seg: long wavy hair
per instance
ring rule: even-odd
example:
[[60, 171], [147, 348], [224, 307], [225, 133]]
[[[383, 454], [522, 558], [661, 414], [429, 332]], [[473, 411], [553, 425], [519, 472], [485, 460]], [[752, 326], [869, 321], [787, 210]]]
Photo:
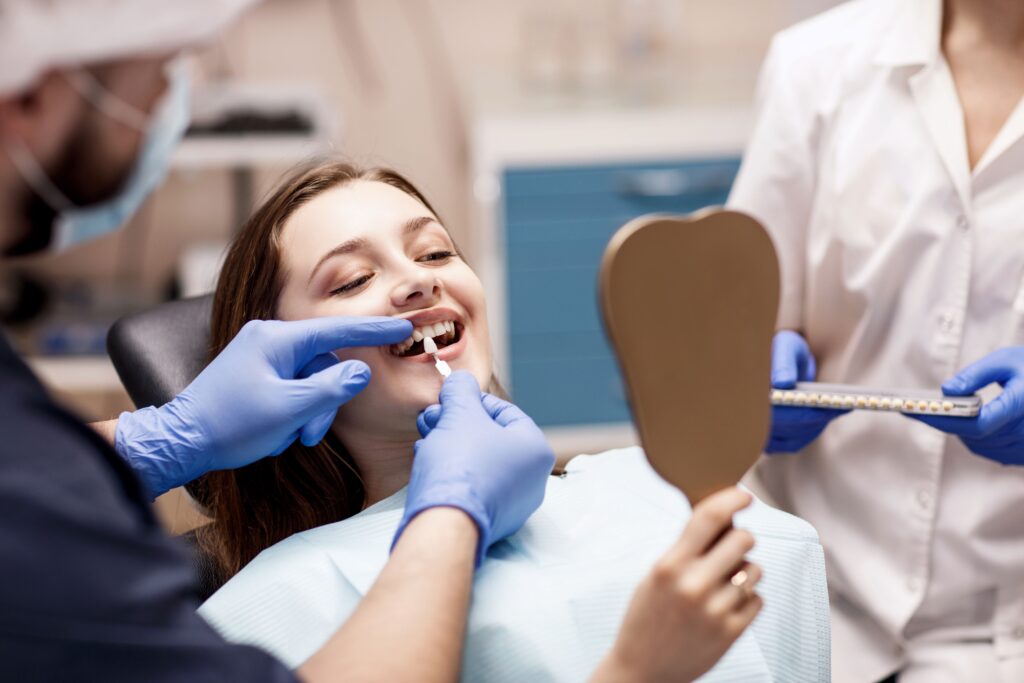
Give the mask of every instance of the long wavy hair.
[[[347, 518], [361, 511], [365, 501], [365, 490], [356, 463], [339, 439], [330, 430], [321, 443], [309, 448], [297, 441], [279, 456], [262, 459], [241, 469], [211, 472], [189, 485], [189, 491], [212, 518], [212, 522], [196, 531], [201, 550], [214, 560], [218, 586], [236, 573], [262, 550], [294, 533]], [[293, 173], [252, 215], [230, 245], [216, 288], [211, 319], [211, 359], [223, 349], [249, 320], [276, 319], [277, 302], [283, 286], [281, 262], [281, 231], [286, 221], [300, 207], [327, 190], [360, 180], [386, 183], [416, 198], [437, 217], [436, 212], [421, 192], [403, 176], [388, 168], [360, 168], [348, 163], [328, 160], [315, 162]]]

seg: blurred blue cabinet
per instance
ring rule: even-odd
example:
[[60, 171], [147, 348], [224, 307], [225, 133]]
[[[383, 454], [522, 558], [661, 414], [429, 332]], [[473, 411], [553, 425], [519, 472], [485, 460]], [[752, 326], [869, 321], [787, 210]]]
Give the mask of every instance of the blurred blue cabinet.
[[629, 220], [648, 213], [688, 213], [725, 202], [739, 166], [739, 157], [723, 157], [640, 164], [507, 168], [503, 170], [501, 215], [504, 231], [506, 314], [509, 371], [514, 400], [542, 426], [589, 425], [626, 422], [630, 419], [624, 389], [612, 351], [603, 332], [597, 300], [597, 276], [603, 249], [616, 230]]

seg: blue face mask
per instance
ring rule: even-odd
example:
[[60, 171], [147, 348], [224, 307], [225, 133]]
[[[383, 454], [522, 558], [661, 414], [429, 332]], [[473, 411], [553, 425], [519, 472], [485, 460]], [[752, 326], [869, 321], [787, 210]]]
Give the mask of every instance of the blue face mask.
[[75, 206], [53, 183], [24, 146], [19, 143], [9, 143], [8, 148], [10, 156], [28, 183], [57, 213], [54, 223], [50, 251], [63, 251], [117, 230], [135, 214], [147, 198], [164, 180], [169, 169], [172, 154], [186, 131], [189, 121], [189, 75], [184, 62], [177, 60], [168, 65], [168, 88], [152, 113], [148, 116], [103, 90], [96, 81], [83, 73], [73, 75], [69, 80], [79, 93], [102, 111], [119, 121], [143, 132], [143, 141], [131, 173], [116, 196], [98, 204], [87, 206]]

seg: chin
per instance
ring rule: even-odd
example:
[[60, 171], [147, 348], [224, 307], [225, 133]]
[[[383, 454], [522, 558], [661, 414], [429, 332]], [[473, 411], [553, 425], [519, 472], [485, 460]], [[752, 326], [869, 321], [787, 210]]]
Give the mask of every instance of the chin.
[[438, 375], [437, 382], [423, 383], [403, 394], [396, 397], [395, 406], [404, 413], [410, 413], [418, 415], [421, 411], [429, 406], [439, 402], [439, 394], [441, 387], [442, 378]]
[[[369, 386], [339, 411], [336, 425], [384, 434], [416, 432], [416, 417], [427, 407], [438, 403], [444, 379], [432, 363], [425, 358], [417, 360], [399, 360], [393, 357], [383, 356], [381, 350], [358, 349], [340, 352], [336, 355], [364, 360], [371, 367], [372, 377]], [[488, 391], [491, 376], [489, 357], [479, 358], [477, 354], [469, 353], [450, 361], [451, 370], [470, 370], [483, 390]]]
[[[392, 405], [419, 411], [428, 406], [439, 403], [439, 395], [443, 385], [444, 379], [432, 364], [419, 367], [403, 373], [401, 378], [397, 377], [388, 378], [394, 380], [402, 380], [395, 386], [389, 387], [387, 393], [391, 395]], [[491, 376], [491, 372], [465, 367], [458, 362], [450, 364], [453, 371], [469, 370], [477, 380], [483, 391], [488, 391]]]

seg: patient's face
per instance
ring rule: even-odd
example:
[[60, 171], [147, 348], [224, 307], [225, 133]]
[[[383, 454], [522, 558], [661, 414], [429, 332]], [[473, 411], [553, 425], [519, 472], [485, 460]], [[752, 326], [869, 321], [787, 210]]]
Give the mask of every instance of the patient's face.
[[[278, 306], [278, 316], [284, 320], [329, 316], [393, 316], [410, 319], [418, 332], [426, 332], [438, 343], [438, 356], [454, 369], [470, 370], [484, 388], [490, 379], [492, 363], [482, 283], [456, 252], [448, 232], [422, 203], [395, 187], [376, 181], [358, 181], [319, 194], [297, 210], [282, 227], [281, 249], [285, 280]], [[343, 349], [336, 352], [340, 359], [360, 359], [369, 365], [373, 374], [369, 387], [340, 410], [335, 425], [343, 431], [347, 426], [387, 434], [415, 433], [415, 417], [424, 407], [437, 402], [442, 379], [420, 341], [406, 340], [405, 344], [376, 348]]]

